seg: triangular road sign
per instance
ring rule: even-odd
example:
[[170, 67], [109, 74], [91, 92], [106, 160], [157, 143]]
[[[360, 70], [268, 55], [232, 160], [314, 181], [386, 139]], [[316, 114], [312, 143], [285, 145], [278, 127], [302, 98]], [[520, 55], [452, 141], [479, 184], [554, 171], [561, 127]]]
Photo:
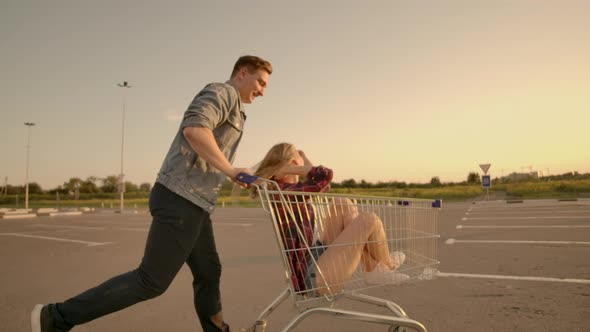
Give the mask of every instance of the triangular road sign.
[[488, 171], [491, 165], [492, 164], [481, 164], [479, 165], [482, 170], [485, 173], [483, 174], [487, 174]]

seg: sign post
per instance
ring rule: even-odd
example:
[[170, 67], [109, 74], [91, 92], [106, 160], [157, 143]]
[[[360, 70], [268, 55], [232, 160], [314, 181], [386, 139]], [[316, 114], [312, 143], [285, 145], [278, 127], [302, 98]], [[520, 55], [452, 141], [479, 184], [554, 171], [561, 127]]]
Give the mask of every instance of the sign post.
[[491, 186], [491, 175], [488, 175], [487, 173], [491, 165], [491, 164], [487, 163], [489, 164], [481, 164], [479, 165], [482, 170], [485, 173], [482, 177], [482, 188], [486, 188], [486, 200], [489, 200], [489, 189]]

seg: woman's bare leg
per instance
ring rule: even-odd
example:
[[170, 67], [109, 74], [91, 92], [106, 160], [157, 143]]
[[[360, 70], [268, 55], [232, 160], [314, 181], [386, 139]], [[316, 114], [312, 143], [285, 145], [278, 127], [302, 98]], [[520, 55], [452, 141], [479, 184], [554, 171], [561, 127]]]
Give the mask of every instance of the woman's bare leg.
[[[388, 267], [393, 268], [393, 263], [389, 254], [382, 223], [378, 216], [373, 213], [360, 213], [354, 221], [344, 228], [337, 238], [333, 241], [325, 252], [319, 257], [318, 264], [319, 271], [323, 274], [323, 279], [319, 272], [316, 278], [316, 284], [319, 289], [319, 294], [328, 294], [327, 286], [328, 284], [333, 292], [338, 292], [344, 283], [349, 280], [356, 269], [366, 248], [369, 255], [379, 262], [383, 262]], [[367, 244], [367, 241], [375, 241], [375, 243]]]
[[365, 246], [362, 253], [361, 260], [363, 263], [364, 267], [364, 271], [370, 272], [371, 271], [379, 264], [371, 255], [368, 250], [369, 249]]
[[[324, 245], [330, 245], [340, 234], [347, 227], [359, 216], [358, 208], [350, 199], [337, 197], [333, 199], [332, 204], [329, 208], [327, 216], [323, 223], [322, 228], [321, 240]], [[374, 255], [371, 253], [379, 252], [375, 243], [372, 246], [364, 248], [361, 257], [363, 263], [366, 271], [371, 271], [377, 266], [379, 262], [376, 258], [378, 254]], [[382, 241], [381, 244], [385, 243], [385, 233], [382, 234], [374, 235], [367, 240], [369, 241]], [[384, 264], [389, 266], [388, 257]]]
[[324, 245], [328, 245], [332, 243], [349, 224], [358, 216], [358, 212], [357, 208], [350, 199], [337, 197], [333, 199], [333, 200], [327, 211], [327, 215], [321, 227], [321, 232], [320, 239]]
[[[383, 223], [379, 217], [372, 213], [367, 213], [378, 220], [378, 222], [373, 233], [367, 238], [366, 251], [369, 257], [365, 257], [366, 271], [372, 271], [377, 264], [381, 263], [391, 269], [397, 268], [390, 256], [389, 248]], [[359, 217], [364, 216], [362, 213]]]

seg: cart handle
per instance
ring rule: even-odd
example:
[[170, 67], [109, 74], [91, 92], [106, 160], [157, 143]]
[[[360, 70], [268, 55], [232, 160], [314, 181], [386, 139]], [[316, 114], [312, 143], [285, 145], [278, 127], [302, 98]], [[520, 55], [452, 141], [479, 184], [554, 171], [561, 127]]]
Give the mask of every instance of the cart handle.
[[245, 173], [239, 173], [236, 177], [237, 180], [243, 183], [250, 184], [254, 183], [255, 181], [259, 179], [259, 177]]

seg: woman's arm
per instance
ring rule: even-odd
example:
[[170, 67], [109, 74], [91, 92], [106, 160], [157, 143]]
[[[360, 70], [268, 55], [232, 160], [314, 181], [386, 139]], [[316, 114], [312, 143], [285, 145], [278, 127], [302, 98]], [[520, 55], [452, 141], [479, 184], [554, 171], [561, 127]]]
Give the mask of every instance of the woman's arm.
[[305, 151], [299, 150], [298, 152], [301, 157], [302, 158], [304, 162], [304, 166], [313, 166], [312, 162], [310, 161], [304, 152]]
[[[298, 167], [297, 169], [293, 169], [293, 171], [303, 172], [304, 170], [308, 170], [305, 175], [306, 179], [304, 182], [292, 183], [286, 183], [282, 185], [282, 190], [291, 191], [314, 192], [327, 192], [330, 188], [330, 183], [333, 177], [333, 171], [327, 167], [321, 166], [314, 167], [308, 166], [289, 166], [289, 170], [292, 167]], [[297, 173], [297, 175], [302, 175], [301, 173]]]
[[304, 177], [312, 170], [312, 166], [311, 165], [307, 166], [291, 165], [287, 165], [283, 167], [275, 174], [276, 179], [277, 178], [282, 178], [287, 175], [298, 175]]

